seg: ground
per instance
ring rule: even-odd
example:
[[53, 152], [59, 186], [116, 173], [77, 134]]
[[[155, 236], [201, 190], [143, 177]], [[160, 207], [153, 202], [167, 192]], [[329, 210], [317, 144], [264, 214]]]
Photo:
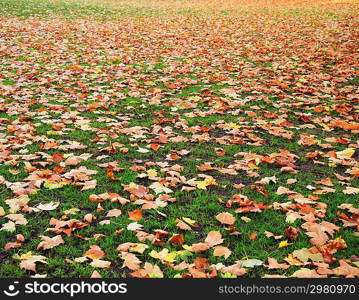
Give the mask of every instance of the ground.
[[358, 1], [263, 1], [163, 1], [0, 0], [0, 277], [240, 277], [296, 277], [359, 276], [358, 265], [359, 132], [358, 95]]

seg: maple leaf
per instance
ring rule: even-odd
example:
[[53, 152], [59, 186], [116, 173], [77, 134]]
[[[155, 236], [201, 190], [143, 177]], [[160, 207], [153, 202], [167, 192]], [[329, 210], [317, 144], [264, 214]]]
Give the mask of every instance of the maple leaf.
[[188, 231], [192, 230], [191, 226], [190, 226], [184, 222], [180, 220], [179, 220], [177, 224], [176, 223], [176, 227], [177, 227], [183, 230], [188, 230]]
[[16, 229], [15, 223], [11, 221], [7, 221], [9, 222], [3, 224], [1, 229], [0, 230], [1, 231], [3, 231], [14, 232]]
[[84, 256], [93, 259], [99, 259], [105, 256], [105, 253], [99, 246], [95, 245], [91, 245], [89, 250], [88, 250], [82, 255]]
[[142, 219], [142, 210], [138, 209], [139, 210], [129, 211], [128, 210], [129, 219], [133, 221], [138, 221]]
[[160, 268], [156, 265], [152, 265], [151, 263], [145, 262], [144, 267], [144, 268], [131, 273], [131, 276], [138, 278], [163, 278], [163, 273]]
[[359, 188], [356, 188], [347, 186], [343, 191], [344, 194], [348, 194], [351, 195], [355, 194], [359, 194]]
[[148, 187], [154, 190], [156, 194], [164, 193], [168, 194], [169, 193], [173, 193], [173, 190], [170, 189], [166, 187], [162, 184], [158, 182], [156, 182], [152, 184]]
[[285, 240], [287, 241], [283, 241], [279, 243], [278, 248], [278, 249], [289, 246], [290, 245], [292, 244], [287, 242], [289, 241]]
[[222, 256], [226, 259], [230, 256], [232, 252], [226, 247], [222, 246], [215, 246], [214, 249], [213, 255], [216, 256]]
[[196, 221], [191, 219], [187, 217], [182, 217], [183, 222], [184, 221], [191, 226], [195, 226], [196, 225]]
[[295, 250], [293, 253], [293, 257], [297, 258], [302, 262], [308, 262], [309, 260], [309, 259], [314, 262], [323, 262], [324, 260], [324, 259], [321, 253], [313, 253], [310, 249], [304, 248], [303, 248], [299, 250]]
[[172, 245], [177, 246], [182, 245], [184, 242], [184, 238], [182, 234], [173, 234], [171, 238], [167, 241], [170, 242]]
[[345, 260], [341, 259], [340, 261], [339, 259], [339, 267], [333, 269], [333, 273], [338, 276], [342, 276], [355, 277], [359, 277], [359, 269], [358, 267], [354, 267], [347, 263]]
[[165, 262], [170, 263], [174, 262], [176, 258], [177, 254], [175, 251], [171, 252], [166, 248], [165, 248], [158, 252], [154, 250], [153, 250], [148, 254], [152, 257], [156, 259], [158, 259], [165, 263]]
[[55, 153], [52, 157], [52, 159], [54, 163], [58, 163], [64, 160], [64, 156], [63, 158], [62, 154], [58, 153]]
[[138, 244], [133, 244], [133, 245], [129, 247], [129, 251], [133, 252], [137, 252], [138, 253], [143, 254], [144, 251], [150, 247], [145, 244], [137, 243]]
[[144, 227], [142, 225], [136, 222], [134, 222], [130, 223], [127, 227], [127, 230], [134, 231], [140, 230]]
[[111, 262], [109, 261], [102, 260], [98, 259], [93, 259], [93, 261], [89, 264], [93, 267], [102, 268], [109, 268], [111, 266]]
[[41, 203], [36, 207], [41, 210], [48, 211], [54, 210], [58, 207], [60, 203], [58, 202], [48, 202], [50, 203], [42, 204]]
[[14, 224], [21, 225], [26, 225], [28, 222], [26, 218], [21, 214], [9, 214], [5, 216], [7, 218], [14, 222], [16, 223]]
[[109, 211], [108, 212], [106, 215], [106, 217], [117, 217], [121, 215], [122, 213], [120, 209], [113, 209]]
[[30, 251], [28, 252], [17, 257], [17, 258], [21, 260], [20, 264], [20, 268], [22, 269], [29, 270], [35, 272], [36, 272], [36, 263], [40, 262], [46, 264], [47, 264], [46, 259], [46, 257], [39, 255], [32, 255], [32, 252]]
[[264, 265], [266, 268], [271, 269], [287, 269], [291, 266], [290, 265], [283, 263], [285, 264], [279, 264], [277, 260], [274, 258], [268, 258], [268, 265]]
[[273, 239], [277, 240], [282, 238], [282, 235], [276, 235], [268, 231], [267, 231], [262, 232], [267, 236], [265, 237], [271, 238], [275, 238]]
[[93, 189], [95, 188], [97, 184], [97, 180], [89, 180], [91, 181], [86, 181], [84, 182], [82, 190], [86, 190]]
[[[108, 249], [117, 238], [123, 242], [118, 249], [130, 276], [140, 278], [159, 278], [171, 276], [181, 278], [233, 278], [246, 275], [245, 265], [275, 270], [263, 277], [293, 277], [358, 276], [353, 239], [359, 235], [359, 213], [354, 201], [359, 192], [356, 182], [359, 176], [357, 135], [359, 131], [356, 80], [358, 76], [356, 49], [357, 7], [352, 0], [308, 1], [127, 1], [123, 13], [149, 8], [165, 12], [152, 17], [142, 16], [139, 23], [132, 15], [125, 18], [101, 17], [101, 22], [96, 21], [98, 9], [93, 9], [97, 2], [114, 14], [119, 14], [112, 1], [84, 1], [84, 7], [70, 5], [72, 18], [66, 21], [56, 3], [47, 9], [52, 18], [40, 18], [34, 0], [26, 8], [32, 17], [17, 18], [12, 7], [0, 11], [1, 34], [6, 46], [1, 48], [0, 103], [0, 161], [1, 169], [0, 190], [5, 192], [0, 209], [1, 231], [5, 238], [5, 250], [25, 246], [23, 235], [12, 236], [17, 230], [23, 232], [30, 248], [37, 231], [42, 239], [39, 250], [52, 246], [51, 258], [68, 264], [88, 262], [90, 267], [115, 270], [117, 266], [100, 258], [79, 257], [71, 259], [56, 244], [64, 233], [69, 248], [93, 239]], [[261, 243], [264, 235], [276, 241], [278, 255], [289, 251], [283, 248], [299, 239], [298, 223], [313, 247], [288, 254], [283, 264], [268, 256], [266, 266], [246, 257], [232, 265], [225, 266], [223, 262], [241, 254], [237, 246], [231, 255], [227, 246], [239, 238], [252, 250]], [[30, 253], [20, 261], [21, 267], [35, 273], [37, 264], [46, 260]], [[47, 218], [51, 226], [44, 231], [53, 234], [51, 238], [37, 229]], [[165, 265], [164, 270], [145, 261], [149, 256]], [[284, 223], [292, 225], [281, 232], [271, 225]], [[43, 265], [42, 274], [33, 273], [35, 278], [44, 277], [51, 266]], [[231, 195], [234, 189], [257, 198], [253, 201], [243, 194]], [[59, 274], [65, 274], [69, 266], [58, 264]], [[183, 233], [172, 232], [170, 224], [178, 216], [175, 229]], [[9, 265], [14, 254], [3, 259], [3, 266]], [[182, 218], [183, 210], [198, 221]], [[166, 243], [172, 247], [183, 247], [178, 251], [163, 248]], [[197, 10], [215, 12], [198, 17]], [[248, 227], [242, 237], [237, 226]], [[212, 253], [217, 263], [210, 265], [209, 258]], [[297, 11], [299, 16], [287, 17], [290, 11]], [[184, 10], [193, 11], [185, 16], [177, 13]], [[83, 8], [91, 15], [83, 20]], [[336, 216], [332, 203], [339, 203]], [[99, 278], [101, 274], [94, 270], [91, 276]], [[157, 230], [149, 224], [154, 217]], [[288, 265], [294, 266], [293, 271], [285, 271]], [[345, 197], [353, 203], [342, 203]], [[17, 275], [14, 268], [8, 276]], [[225, 16], [220, 10], [232, 12]], [[283, 148], [295, 149], [295, 154]], [[148, 219], [142, 221], [142, 211]], [[184, 244], [190, 236], [190, 246]], [[135, 235], [140, 243], [132, 242]], [[127, 184], [129, 177], [136, 181]], [[117, 173], [124, 171], [122, 179]]]
[[4, 249], [6, 250], [14, 248], [18, 248], [22, 246], [22, 245], [25, 240], [24, 236], [21, 234], [17, 234], [16, 237], [16, 241], [14, 242], [10, 242], [6, 243]]
[[323, 222], [319, 224], [315, 223], [307, 222], [302, 225], [302, 229], [303, 228], [307, 230], [306, 236], [307, 234], [310, 238], [311, 236], [310, 242], [314, 245], [319, 246], [325, 244], [329, 239], [329, 238], [326, 233], [326, 231], [329, 235], [333, 236], [334, 232], [339, 230], [339, 227], [329, 222], [323, 221]]
[[330, 178], [326, 178], [320, 181], [315, 181], [316, 184], [322, 184], [328, 186], [334, 186], [334, 185], [331, 180]]
[[286, 228], [285, 233], [286, 237], [289, 239], [293, 240], [297, 240], [298, 236], [298, 234], [299, 230], [295, 228], [290, 226], [291, 227]]
[[242, 267], [240, 263], [236, 263], [236, 264], [230, 266], [224, 267], [220, 269], [221, 273], [229, 273], [236, 276], [242, 276], [246, 274], [247, 273], [246, 269]]
[[218, 231], [210, 231], [207, 235], [205, 242], [209, 244], [211, 247], [219, 244], [223, 243], [223, 241], [221, 233]]
[[123, 268], [124, 267], [130, 268], [129, 269], [134, 271], [139, 269], [140, 268], [141, 260], [139, 260], [136, 256], [136, 255], [129, 253], [128, 253], [121, 255], [122, 254], [118, 255], [124, 260], [123, 264]]
[[244, 260], [240, 260], [239, 262], [242, 268], [243, 267], [252, 268], [256, 266], [261, 266], [263, 263], [263, 261], [256, 259], [242, 259]]
[[47, 236], [40, 236], [40, 237], [42, 240], [43, 241], [39, 243], [37, 247], [37, 249], [47, 250], [57, 246], [64, 243], [64, 241], [61, 236], [62, 235], [57, 235], [51, 238]]
[[133, 195], [138, 198], [142, 198], [146, 196], [148, 191], [149, 190], [145, 187], [141, 185], [133, 184], [131, 184], [127, 186], [126, 185], [125, 190], [126, 190]]
[[302, 278], [324, 278], [328, 276], [324, 275], [320, 275], [314, 270], [313, 270], [306, 268], [302, 268], [294, 272], [291, 276], [291, 277]]
[[232, 214], [225, 212], [217, 215], [216, 218], [221, 224], [232, 225], [234, 224], [236, 220], [234, 216]]
[[199, 253], [207, 251], [209, 248], [210, 250], [211, 245], [209, 243], [205, 242], [202, 242], [198, 243], [192, 244], [191, 248], [188, 250], [195, 252], [195, 253]]

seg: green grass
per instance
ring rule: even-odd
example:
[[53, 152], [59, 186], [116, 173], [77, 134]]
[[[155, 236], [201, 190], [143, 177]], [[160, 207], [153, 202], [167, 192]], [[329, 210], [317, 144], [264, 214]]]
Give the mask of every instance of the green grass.
[[[335, 193], [319, 194], [319, 202], [327, 204], [325, 220], [339, 226], [340, 230], [333, 238], [343, 237], [348, 247], [335, 254], [336, 259], [347, 259], [358, 254], [358, 238], [353, 228], [344, 228], [337, 215], [338, 206], [343, 203], [358, 204], [358, 196], [341, 193], [345, 186], [335, 177], [334, 172], [347, 176], [348, 165], [329, 166], [328, 156], [317, 160], [323, 164], [315, 164], [305, 156], [312, 151], [343, 151], [349, 144], [332, 143], [333, 149], [324, 149], [316, 145], [308, 147], [297, 144], [302, 133], [312, 134], [323, 144], [328, 137], [348, 137], [352, 144], [357, 143], [355, 133], [336, 128], [328, 133], [319, 123], [329, 124], [329, 118], [349, 118], [359, 108], [353, 101], [336, 99], [338, 88], [349, 88], [341, 93], [349, 97], [356, 92], [358, 83], [356, 69], [350, 66], [344, 75], [330, 65], [341, 69], [340, 61], [308, 55], [308, 64], [292, 59], [293, 70], [284, 68], [287, 73], [294, 73], [289, 89], [274, 92], [268, 87], [278, 70], [275, 66], [288, 64], [284, 57], [275, 53], [271, 62], [261, 61], [255, 47], [246, 49], [242, 44], [228, 52], [227, 44], [245, 38], [247, 33], [238, 38], [238, 25], [243, 32], [247, 29], [230, 11], [222, 10], [220, 21], [231, 23], [223, 43], [219, 42], [219, 33], [214, 38], [210, 27], [195, 27], [208, 17], [194, 10], [178, 10], [180, 20], [183, 14], [190, 21], [166, 25], [177, 34], [179, 28], [190, 32], [199, 39], [190, 41], [213, 51], [213, 58], [183, 49], [189, 46], [171, 37], [158, 36], [138, 23], [134, 17], [163, 16], [164, 12], [158, 9], [125, 7], [116, 10], [98, 6], [83, 5], [80, 1], [44, 0], [1, 0], [0, 7], [2, 22], [12, 20], [26, 31], [15, 30], [16, 26], [0, 27], [1, 41], [10, 46], [1, 58], [0, 75], [0, 88], [0, 147], [6, 146], [16, 158], [0, 160], [0, 175], [8, 182], [23, 182], [31, 172], [27, 171], [22, 154], [91, 154], [90, 158], [74, 166], [65, 167], [66, 172], [82, 166], [98, 172], [90, 178], [98, 180], [95, 190], [82, 191], [80, 186], [66, 185], [58, 189], [51, 189], [41, 186], [37, 192], [29, 195], [29, 207], [36, 207], [39, 203], [60, 202], [59, 207], [54, 211], [22, 212], [29, 224], [16, 226], [16, 232], [0, 231], [0, 277], [29, 277], [35, 273], [20, 268], [16, 257], [29, 251], [47, 257], [47, 264], [37, 263], [37, 273], [53, 277], [90, 277], [94, 269], [88, 262], [80, 263], [67, 261], [80, 257], [95, 243], [107, 253], [104, 259], [112, 262], [109, 269], [98, 269], [103, 277], [129, 277], [129, 270], [123, 267], [116, 246], [126, 242], [138, 242], [135, 233], [127, 230], [117, 236], [115, 232], [131, 223], [127, 213], [140, 207], [132, 202], [123, 206], [106, 200], [101, 204], [104, 210], [97, 210], [98, 204], [88, 201], [90, 195], [111, 192], [129, 198], [122, 185], [134, 182], [148, 187], [153, 181], [137, 177], [138, 173], [132, 170], [134, 165], [157, 170], [163, 179], [160, 165], [144, 166], [149, 163], [167, 163], [171, 166], [178, 164], [185, 168], [180, 173], [188, 180], [204, 173], [214, 177], [219, 185], [189, 192], [181, 190], [182, 184], [171, 188], [177, 201], [157, 210], [143, 210], [144, 218], [138, 222], [148, 234], [157, 229], [168, 231], [169, 235], [182, 233], [187, 245], [204, 241], [209, 231], [219, 230], [232, 254], [228, 259], [213, 256], [213, 248], [201, 254], [192, 253], [187, 257], [178, 257], [176, 263], [183, 261], [190, 263], [197, 257], [206, 257], [210, 264], [233, 264], [244, 258], [254, 258], [266, 261], [269, 256], [281, 261], [295, 250], [312, 247], [299, 219], [292, 224], [286, 223], [286, 213], [272, 208], [259, 213], [234, 214], [235, 207], [229, 208], [225, 204], [233, 195], [240, 194], [266, 205], [291, 201], [286, 195], [276, 195], [277, 187], [283, 186], [307, 196], [313, 194], [308, 185], [320, 186], [313, 182], [329, 177], [333, 180]], [[241, 160], [235, 154], [242, 152], [264, 155], [278, 153], [282, 148], [298, 156], [296, 174], [282, 173], [278, 165], [261, 162], [255, 170], [259, 177], [253, 177], [250, 172], [239, 170], [237, 175], [223, 174], [216, 170], [201, 172], [197, 167], [206, 161], [225, 168]], [[78, 212], [67, 217], [82, 220], [87, 213], [97, 217], [94, 222], [74, 232], [77, 236], [68, 237], [62, 234], [65, 243], [47, 251], [37, 250], [41, 235], [54, 236], [46, 232], [51, 218], [62, 219], [65, 209], [78, 208]], [[176, 271], [148, 254], [152, 250], [161, 251], [164, 247], [172, 251], [183, 250], [166, 242], [161, 248], [146, 240], [149, 249], [138, 256], [141, 261], [159, 265], [168, 278], [188, 271]], [[267, 113], [276, 113], [293, 124], [284, 128], [294, 134], [290, 140], [271, 134], [260, 126], [276, 121]], [[159, 126], [172, 137], [181, 136], [190, 140], [163, 144], [161, 149], [144, 153], [137, 152], [138, 147], [145, 148], [157, 138]], [[298, 240], [287, 247], [278, 249], [279, 241], [266, 237], [262, 232], [269, 231], [281, 236], [289, 225], [300, 229]], [[269, 270], [262, 266], [247, 270], [250, 278], [276, 273], [290, 277], [300, 267], [292, 266], [286, 270]], [[235, 229], [241, 232], [241, 236], [231, 236], [228, 229], [214, 218], [221, 212], [229, 212], [236, 216]], [[300, 76], [313, 75], [316, 93], [303, 96], [295, 90]], [[309, 70], [311, 60], [321, 66], [320, 75], [331, 74], [334, 88], [328, 92], [315, 76], [317, 71]], [[319, 11], [287, 11], [288, 23], [298, 17], [310, 24], [312, 18], [321, 18]], [[85, 145], [85, 149], [40, 149], [47, 138], [66, 146], [73, 142]], [[56, 32], [56, 22], [69, 25], [62, 17], [71, 18], [89, 28], [80, 34], [76, 27]], [[264, 186], [270, 195], [264, 196], [250, 187], [262, 178], [276, 176], [277, 182]], [[118, 181], [109, 179], [105, 168], [97, 165], [116, 160], [124, 171], [114, 173]], [[11, 213], [5, 201], [15, 196], [10, 188], [0, 183], [0, 204], [7, 214]], [[187, 217], [197, 221], [193, 231], [185, 232], [176, 227], [176, 220]], [[57, 165], [43, 157], [29, 161], [36, 168], [53, 170]], [[231, 123], [239, 125], [244, 143], [231, 143], [237, 136], [221, 125]], [[15, 234], [23, 234], [26, 240], [20, 248], [4, 250], [6, 243], [15, 241]], [[99, 150], [117, 142], [130, 151], [111, 154]], [[100, 225], [106, 218], [107, 210], [119, 208], [123, 215], [111, 219], [110, 224]], [[190, 154], [176, 161], [166, 159], [175, 150], [189, 150]], [[298, 113], [310, 113], [312, 128], [304, 128]], [[329, 108], [348, 102], [351, 111], [345, 114]], [[144, 127], [139, 136], [122, 133], [123, 128]], [[155, 87], [163, 93], [160, 103], [150, 103]], [[201, 126], [208, 128], [209, 140], [198, 142], [195, 137], [202, 134]], [[61, 134], [55, 134], [51, 125], [63, 122], [67, 125]], [[264, 145], [253, 145], [250, 134], [263, 139]], [[185, 101], [198, 105], [194, 108], [186, 108], [180, 105]], [[214, 148], [223, 148], [227, 154], [218, 157]], [[169, 82], [181, 82], [177, 87], [168, 87], [164, 78]], [[359, 186], [359, 177], [349, 181], [353, 187]], [[127, 32], [126, 26], [138, 26], [135, 32]], [[305, 43], [306, 36], [295, 36], [299, 43]], [[325, 112], [316, 112], [315, 107], [329, 107]], [[236, 89], [235, 95], [228, 95], [224, 89]], [[298, 180], [290, 186], [285, 182], [292, 177]], [[331, 33], [323, 31], [323, 39], [330, 39]], [[45, 19], [51, 29], [37, 23]], [[203, 30], [214, 40], [207, 43]], [[318, 103], [302, 102], [312, 98], [319, 99]], [[104, 234], [103, 238], [95, 241], [94, 234]], [[222, 111], [216, 101], [226, 102]], [[98, 102], [104, 103], [105, 107], [91, 107]], [[8, 221], [0, 216], [0, 227]], [[248, 223], [242, 220], [242, 215], [251, 218]], [[239, 184], [245, 184], [241, 191], [234, 187]], [[252, 82], [259, 87], [244, 88]], [[256, 39], [266, 39], [266, 35], [258, 37], [253, 28]], [[335, 81], [337, 76], [345, 76], [345, 80]], [[172, 48], [181, 54], [174, 58]], [[254, 233], [258, 234], [255, 240], [248, 239]], [[236, 107], [229, 106], [236, 101], [241, 101]], [[357, 167], [358, 153], [357, 149], [354, 155]], [[226, 144], [221, 143], [222, 137], [227, 137]], [[99, 155], [110, 155], [98, 161]], [[143, 44], [149, 45], [146, 51], [141, 48]], [[260, 12], [267, 16], [274, 16], [268, 12]], [[339, 20], [332, 13], [330, 19]], [[37, 31], [32, 36], [32, 25]], [[338, 266], [337, 260], [330, 268]], [[80, 70], [71, 69], [75, 64]], [[258, 70], [258, 74], [246, 74]]]

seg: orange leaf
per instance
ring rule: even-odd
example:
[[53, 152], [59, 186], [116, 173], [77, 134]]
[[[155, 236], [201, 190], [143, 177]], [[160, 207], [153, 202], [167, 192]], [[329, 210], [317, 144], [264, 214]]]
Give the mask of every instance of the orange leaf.
[[89, 250], [88, 250], [82, 255], [84, 256], [93, 259], [99, 259], [105, 256], [105, 254], [99, 246], [95, 245], [91, 245]]
[[249, 237], [250, 240], [255, 240], [257, 237], [257, 233], [252, 233]]
[[142, 219], [142, 210], [138, 209], [139, 210], [129, 211], [128, 213], [129, 215], [129, 219], [133, 221], [138, 221]]

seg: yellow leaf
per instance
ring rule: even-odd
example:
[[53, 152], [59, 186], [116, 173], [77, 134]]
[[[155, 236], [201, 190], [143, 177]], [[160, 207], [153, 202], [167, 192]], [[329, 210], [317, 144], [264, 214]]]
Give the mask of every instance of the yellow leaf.
[[165, 256], [163, 260], [167, 262], [174, 262], [177, 255], [176, 251], [174, 251], [170, 253]]
[[151, 278], [163, 278], [164, 277], [163, 274], [159, 273], [148, 273], [148, 276]]
[[227, 125], [232, 129], [240, 129], [238, 128], [242, 127], [237, 124], [232, 122]]
[[183, 221], [184, 221], [190, 225], [193, 226], [196, 224], [196, 221], [186, 217], [182, 217]]
[[159, 259], [159, 255], [157, 251], [153, 250], [149, 253], [150, 256], [156, 259]]
[[66, 182], [55, 183], [45, 182], [44, 184], [44, 188], [45, 187], [49, 189], [54, 189], [61, 188], [68, 183]]
[[139, 186], [135, 183], [131, 182], [128, 186], [128, 189], [135, 189]]
[[338, 237], [333, 240], [337, 241], [338, 241], [338, 242], [343, 244], [343, 246], [344, 244], [346, 248], [347, 246], [347, 245], [344, 239], [340, 237]]
[[285, 247], [286, 247], [292, 244], [293, 243], [288, 243], [288, 241], [286, 240], [281, 242], [280, 242], [278, 246], [278, 249]]
[[193, 252], [193, 250], [192, 246], [186, 245], [182, 245], [183, 248], [188, 251]]
[[129, 251], [133, 252], [137, 252], [141, 254], [148, 248], [149, 248], [149, 246], [145, 244], [141, 243], [138, 243], [136, 246], [132, 247], [129, 248]]
[[57, 131], [48, 131], [47, 134], [50, 135], [57, 135], [64, 134]]
[[206, 190], [206, 187], [209, 185], [204, 181], [206, 180], [202, 181], [199, 181], [197, 184], [197, 188], [201, 189]]
[[204, 181], [206, 183], [204, 184], [211, 185], [217, 185], [216, 179], [211, 176], [207, 176], [209, 177], [206, 177]]
[[248, 167], [251, 169], [258, 169], [259, 167], [255, 165], [255, 164], [251, 162], [251, 163], [248, 164]]
[[154, 169], [149, 169], [148, 171], [147, 169], [147, 174], [153, 176], [157, 176], [158, 174], [156, 170]]
[[20, 259], [23, 260], [30, 259], [32, 256], [32, 252], [30, 251], [26, 253], [25, 253], [20, 256]]
[[242, 218], [241, 216], [241, 220], [242, 220], [247, 223], [251, 221], [251, 219], [247, 217], [243, 216]]
[[336, 152], [337, 157], [340, 159], [348, 159], [352, 157], [355, 152], [355, 149], [352, 148], [349, 148], [345, 149], [346, 150]]

